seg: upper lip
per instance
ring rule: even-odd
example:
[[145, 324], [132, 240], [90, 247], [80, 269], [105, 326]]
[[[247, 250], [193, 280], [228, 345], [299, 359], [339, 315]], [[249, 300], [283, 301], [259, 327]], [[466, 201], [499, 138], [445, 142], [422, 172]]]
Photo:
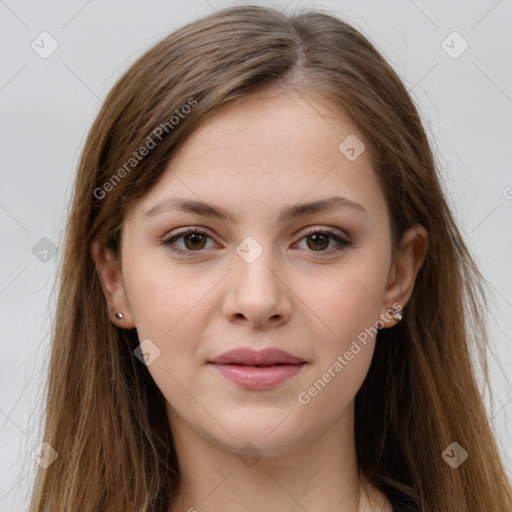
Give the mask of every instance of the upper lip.
[[255, 365], [291, 364], [300, 364], [305, 362], [305, 361], [285, 351], [275, 348], [268, 348], [257, 351], [251, 348], [240, 347], [228, 351], [208, 362], [216, 364], [232, 364]]

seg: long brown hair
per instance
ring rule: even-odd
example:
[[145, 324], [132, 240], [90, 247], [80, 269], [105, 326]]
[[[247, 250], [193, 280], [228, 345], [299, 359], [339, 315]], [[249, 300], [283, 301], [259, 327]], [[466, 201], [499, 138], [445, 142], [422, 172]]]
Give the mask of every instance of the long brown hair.
[[[345, 22], [318, 10], [302, 9], [288, 15], [259, 5], [228, 8], [192, 23], [167, 36], [136, 61], [111, 89], [90, 131], [79, 164], [60, 268], [58, 301], [52, 337], [44, 438], [60, 455], [48, 468], [38, 470], [30, 511], [168, 511], [180, 475], [162, 395], [146, 368], [133, 354], [139, 343], [135, 329], [123, 330], [111, 323], [90, 249], [94, 239], [118, 253], [120, 230], [128, 212], [159, 180], [175, 152], [206, 117], [236, 101], [272, 88], [312, 95], [348, 113], [371, 147], [373, 166], [388, 202], [395, 243], [409, 226], [420, 223], [430, 236], [428, 252], [402, 322], [396, 327], [380, 331], [370, 372], [356, 397], [355, 416], [356, 445], [361, 475], [397, 504], [408, 502], [411, 510], [458, 512], [511, 512], [512, 491], [503, 468], [474, 375], [476, 361], [469, 357], [477, 354], [486, 375], [486, 342], [483, 315], [485, 300], [478, 271], [460, 235], [442, 191], [435, 162], [416, 107], [396, 73], [363, 35]], [[454, 470], [441, 455], [455, 441], [469, 453], [468, 459]]]

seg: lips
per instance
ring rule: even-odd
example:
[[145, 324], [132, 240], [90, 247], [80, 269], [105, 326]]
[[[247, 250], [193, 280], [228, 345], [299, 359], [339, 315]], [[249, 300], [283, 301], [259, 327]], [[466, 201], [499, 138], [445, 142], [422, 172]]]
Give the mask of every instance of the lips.
[[271, 389], [298, 374], [307, 362], [280, 349], [270, 348], [259, 351], [247, 348], [239, 348], [227, 352], [208, 362], [214, 368], [226, 379], [245, 389], [258, 390]]
[[281, 365], [300, 364], [304, 363], [305, 361], [282, 350], [275, 348], [269, 348], [259, 351], [248, 348], [237, 348], [224, 353], [218, 357], [208, 362], [215, 364], [232, 364], [250, 366], [271, 366], [281, 364]]

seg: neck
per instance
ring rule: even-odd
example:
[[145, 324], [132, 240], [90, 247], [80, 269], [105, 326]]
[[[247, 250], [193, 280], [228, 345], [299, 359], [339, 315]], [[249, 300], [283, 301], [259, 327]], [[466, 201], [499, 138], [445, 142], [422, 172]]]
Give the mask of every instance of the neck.
[[367, 494], [362, 490], [355, 449], [353, 407], [351, 407], [323, 434], [298, 446], [293, 447], [278, 455], [268, 456], [258, 453], [250, 457], [244, 457], [236, 451], [216, 444], [200, 436], [186, 425], [174, 412], [168, 411], [179, 465], [180, 481], [173, 503], [172, 512], [216, 512], [220, 510], [224, 512], [259, 512], [263, 510], [278, 510], [282, 512], [318, 512], [328, 510], [343, 512], [372, 512], [392, 509], [383, 507], [384, 499], [380, 495], [380, 506], [371, 505]]

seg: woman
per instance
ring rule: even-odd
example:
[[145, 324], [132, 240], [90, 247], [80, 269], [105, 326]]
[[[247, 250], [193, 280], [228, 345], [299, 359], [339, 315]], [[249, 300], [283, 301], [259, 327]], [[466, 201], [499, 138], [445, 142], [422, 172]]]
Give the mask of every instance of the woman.
[[440, 186], [434, 160], [417, 111], [399, 78], [368, 40], [348, 24], [319, 11], [303, 11], [288, 16], [268, 8], [247, 6], [227, 9], [190, 24], [169, 35], [140, 58], [113, 87], [91, 129], [80, 161], [66, 238], [49, 381], [45, 440], [56, 453], [38, 474], [31, 511], [133, 511], [329, 510], [350, 511], [510, 511], [512, 495], [473, 375], [472, 347], [485, 354], [480, 276], [462, 240]]

